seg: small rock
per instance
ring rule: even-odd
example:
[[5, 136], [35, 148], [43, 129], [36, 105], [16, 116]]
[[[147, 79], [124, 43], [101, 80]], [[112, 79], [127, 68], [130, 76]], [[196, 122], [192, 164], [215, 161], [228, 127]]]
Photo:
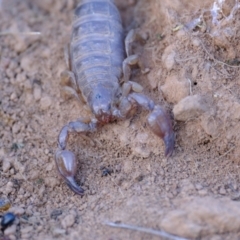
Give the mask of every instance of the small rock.
[[189, 84], [187, 80], [185, 79], [184, 78], [181, 82], [178, 77], [179, 76], [174, 75], [167, 77], [165, 84], [162, 86], [160, 86], [160, 89], [163, 93], [164, 98], [170, 103], [174, 103], [175, 104], [179, 102], [181, 100], [189, 95]]
[[63, 235], [67, 232], [66, 231], [65, 229], [55, 228], [54, 227], [53, 231], [52, 231], [54, 236], [56, 237], [62, 235]]
[[24, 228], [21, 228], [21, 234], [25, 234], [24, 235], [32, 231], [33, 231], [33, 227], [32, 226], [28, 226]]
[[15, 158], [13, 162], [12, 160], [12, 163], [15, 169], [21, 173], [22, 173], [22, 175], [25, 170], [26, 166], [21, 163]]
[[17, 122], [13, 125], [12, 129], [12, 133], [15, 134], [19, 133], [21, 128], [21, 124], [18, 122]]
[[156, 89], [158, 85], [161, 75], [161, 72], [163, 71], [159, 70], [157, 72], [153, 70], [148, 74], [147, 75], [148, 81], [152, 89]]
[[135, 143], [139, 143], [146, 144], [148, 141], [149, 143], [149, 134], [147, 133], [138, 133], [135, 139]]
[[174, 106], [173, 111], [175, 119], [181, 121], [186, 121], [192, 118], [194, 118], [198, 117], [203, 113], [207, 111], [208, 111], [209, 107], [206, 100], [205, 100], [203, 96], [197, 95], [192, 95], [194, 96], [189, 96], [183, 99], [177, 104]]
[[222, 195], [226, 195], [226, 193], [227, 193], [225, 188], [223, 187], [221, 187], [219, 191], [220, 194]]
[[3, 148], [1, 148], [0, 151], [0, 158], [4, 157], [6, 153], [5, 149]]
[[46, 178], [45, 179], [45, 184], [50, 187], [53, 188], [60, 185], [60, 181], [56, 178], [52, 177], [48, 177]]
[[198, 194], [201, 196], [207, 196], [208, 194], [208, 190], [206, 189], [202, 189], [198, 191]]
[[140, 157], [144, 158], [148, 158], [150, 155], [150, 150], [148, 148], [138, 145], [136, 147], [135, 145], [132, 149], [133, 153], [134, 154]]
[[11, 167], [11, 163], [9, 159], [5, 158], [6, 159], [3, 159], [2, 165], [2, 169], [4, 173], [8, 172]]
[[25, 90], [27, 91], [31, 91], [33, 86], [32, 85], [31, 81], [28, 79], [24, 82], [24, 86], [23, 84]]
[[52, 10], [54, 6], [54, 0], [41, 0], [43, 1], [34, 0], [35, 4], [40, 8], [47, 12], [51, 12], [51, 8]]
[[40, 106], [42, 110], [46, 110], [51, 106], [52, 102], [51, 97], [47, 96], [46, 96], [42, 98], [41, 98], [40, 102]]
[[31, 93], [27, 92], [25, 96], [25, 105], [27, 106], [32, 104], [33, 100], [33, 95]]
[[186, 237], [192, 239], [203, 238], [204, 236], [208, 236], [212, 234], [226, 234], [230, 232], [238, 232], [240, 229], [240, 202], [235, 202], [227, 198], [223, 199], [215, 199], [210, 197], [206, 197], [200, 198], [197, 197], [193, 198], [186, 198], [178, 208], [181, 208], [170, 212], [165, 216], [160, 225], [164, 230], [168, 232], [179, 236]]
[[15, 100], [17, 98], [17, 94], [14, 92], [13, 92], [10, 97], [11, 100]]
[[4, 193], [7, 195], [13, 192], [14, 191], [13, 187], [13, 183], [12, 182], [8, 182], [5, 187], [5, 189]]
[[13, 79], [14, 75], [14, 72], [10, 69], [9, 68], [6, 70], [6, 74], [9, 79]]
[[184, 237], [196, 239], [200, 234], [201, 230], [201, 226], [199, 226], [196, 224], [190, 222], [187, 218], [187, 214], [185, 211], [181, 210], [174, 210], [176, 211], [169, 212], [166, 217], [162, 220], [161, 225], [162, 229], [172, 234], [178, 235], [180, 237]]
[[29, 179], [34, 180], [40, 178], [40, 174], [39, 171], [34, 170], [30, 172], [30, 174]]
[[4, 235], [9, 236], [10, 235], [14, 235], [16, 233], [16, 229], [17, 229], [15, 224], [11, 226], [5, 229], [7, 230], [4, 231]]
[[73, 226], [73, 225], [75, 222], [75, 216], [72, 214], [70, 214], [66, 216], [61, 220], [61, 223], [64, 229], [68, 228], [69, 227]]
[[235, 201], [240, 201], [240, 192], [234, 192], [231, 197], [232, 200]]
[[128, 174], [129, 173], [131, 173], [133, 169], [133, 162], [131, 160], [127, 159], [123, 162], [123, 171]]
[[195, 188], [193, 184], [190, 180], [186, 179], [185, 179], [181, 181], [180, 185], [181, 189], [181, 192], [185, 193], [190, 194], [195, 192]]
[[192, 42], [193, 46], [198, 47], [201, 45], [201, 41], [199, 39], [195, 38], [193, 38]]
[[175, 58], [176, 54], [174, 49], [175, 47], [175, 45], [169, 45], [164, 51], [162, 57], [162, 61], [165, 66], [166, 69], [170, 71], [173, 67], [175, 63]]
[[22, 73], [18, 73], [16, 77], [16, 81], [19, 83], [24, 82], [26, 79], [27, 78], [25, 73], [24, 72]]
[[70, 240], [74, 240], [79, 239], [79, 232], [78, 231], [74, 231], [70, 230], [72, 231], [68, 234], [70, 234], [69, 239]]
[[52, 163], [48, 163], [47, 167], [45, 168], [47, 173], [47, 171], [51, 171], [53, 168], [54, 170], [55, 164], [54, 162], [50, 162]]
[[14, 213], [14, 214], [20, 216], [24, 214], [25, 210], [21, 207], [18, 207], [17, 206], [10, 208], [9, 212], [10, 211]]
[[200, 190], [204, 188], [203, 187], [201, 184], [198, 183], [196, 184], [195, 185], [196, 190]]
[[233, 119], [240, 120], [240, 104], [236, 102], [235, 101], [232, 105], [232, 109], [231, 107], [232, 111], [232, 115]]
[[49, 153], [49, 149], [45, 149], [44, 152], [47, 156]]
[[200, 123], [202, 127], [207, 134], [213, 136], [211, 137], [216, 137], [219, 133], [219, 125], [217, 119], [214, 118], [214, 116], [207, 114], [203, 114], [201, 117], [201, 121]]
[[32, 70], [33, 62], [31, 58], [30, 59], [29, 55], [24, 55], [26, 56], [23, 56], [20, 62], [20, 65], [23, 70], [28, 73], [30, 73]]
[[10, 60], [9, 68], [10, 70], [15, 71], [18, 67], [19, 63], [17, 62], [19, 61], [13, 60], [11, 62]]
[[40, 86], [36, 84], [34, 84], [33, 92], [33, 96], [36, 101], [39, 101], [41, 98], [42, 94], [42, 90]]
[[62, 214], [62, 210], [58, 209], [56, 209], [52, 211], [50, 215], [51, 217], [52, 218], [56, 220], [58, 216], [60, 216]]

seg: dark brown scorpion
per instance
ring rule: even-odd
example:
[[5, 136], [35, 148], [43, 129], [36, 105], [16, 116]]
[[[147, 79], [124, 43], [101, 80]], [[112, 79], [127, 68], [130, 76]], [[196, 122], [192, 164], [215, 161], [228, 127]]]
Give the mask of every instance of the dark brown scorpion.
[[70, 79], [71, 89], [75, 96], [82, 97], [91, 109], [94, 116], [89, 123], [78, 120], [70, 122], [61, 129], [58, 139], [58, 147], [55, 158], [58, 170], [72, 191], [82, 196], [84, 191], [76, 182], [74, 178], [77, 169], [77, 165], [75, 155], [70, 151], [66, 150], [67, 142], [70, 133], [83, 133], [92, 132], [102, 125], [113, 121], [117, 119], [124, 119], [128, 117], [130, 112], [138, 105], [149, 111], [150, 113], [147, 119], [150, 129], [164, 141], [165, 145], [165, 156], [169, 157], [172, 153], [174, 148], [175, 135], [173, 131], [171, 122], [169, 117], [162, 107], [155, 105], [153, 101], [143, 94], [138, 84], [130, 81], [131, 70], [130, 66], [138, 63], [138, 55], [132, 55], [132, 43], [136, 35], [134, 31], [130, 31], [125, 39], [125, 47], [124, 44], [124, 34], [120, 14], [113, 0], [81, 0], [75, 11], [71, 40], [69, 48], [69, 65], [70, 71], [65, 71], [63, 77]]

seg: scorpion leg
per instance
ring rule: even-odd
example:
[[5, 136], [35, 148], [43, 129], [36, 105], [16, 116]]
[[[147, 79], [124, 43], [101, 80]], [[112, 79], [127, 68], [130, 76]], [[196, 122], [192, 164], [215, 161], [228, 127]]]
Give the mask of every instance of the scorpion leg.
[[72, 97], [72, 96], [76, 98], [81, 104], [84, 104], [84, 101], [80, 91], [79, 90], [77, 86], [76, 79], [74, 73], [68, 70], [64, 70], [66, 71], [61, 72], [60, 79], [61, 79], [60, 84], [62, 87], [62, 92], [64, 96], [64, 97], [69, 98], [67, 97]]
[[131, 66], [138, 65], [138, 66], [142, 71], [143, 73], [144, 71], [144, 67], [141, 61], [140, 60], [139, 56], [136, 54], [132, 55], [131, 55], [126, 58], [123, 62], [122, 68], [123, 70], [123, 76], [124, 82], [128, 82], [131, 76]]
[[136, 39], [136, 31], [133, 29], [129, 31], [125, 39], [125, 46], [127, 57], [128, 57], [133, 54], [132, 45]]
[[67, 142], [70, 133], [76, 133], [91, 132], [95, 130], [96, 128], [96, 120], [93, 120], [89, 123], [84, 123], [79, 120], [73, 122], [71, 122], [64, 126], [60, 132], [58, 139], [58, 148], [55, 155], [55, 160], [57, 168], [60, 174], [63, 178], [71, 190], [75, 192], [76, 194], [83, 195], [84, 191], [80, 186], [78, 186], [74, 178], [76, 173], [77, 167], [76, 159], [74, 154], [70, 151], [66, 150]]
[[133, 54], [133, 46], [134, 42], [139, 41], [143, 43], [147, 42], [146, 41], [146, 38], [140, 34], [139, 33], [136, 29], [133, 29], [129, 31], [125, 39], [125, 46], [127, 57], [128, 57]]
[[148, 120], [148, 124], [153, 133], [163, 139], [165, 146], [165, 156], [169, 158], [172, 154], [174, 149], [175, 135], [172, 128], [172, 124], [169, 116], [168, 115], [161, 106], [157, 105], [155, 105], [153, 101], [146, 96], [140, 93], [130, 93], [127, 98], [123, 98], [121, 103], [120, 106], [120, 113], [126, 117], [128, 113], [132, 108], [135, 104], [139, 105], [149, 111], [150, 111], [150, 113], [147, 119]]

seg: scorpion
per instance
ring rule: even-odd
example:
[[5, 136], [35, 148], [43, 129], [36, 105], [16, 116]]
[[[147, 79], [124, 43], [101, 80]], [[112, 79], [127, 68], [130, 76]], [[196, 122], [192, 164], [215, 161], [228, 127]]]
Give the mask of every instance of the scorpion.
[[84, 195], [84, 189], [77, 184], [75, 178], [77, 167], [76, 157], [73, 152], [66, 149], [69, 135], [73, 133], [85, 133], [92, 132], [104, 124], [120, 119], [122, 120], [128, 117], [134, 108], [140, 106], [150, 112], [147, 119], [148, 124], [152, 132], [164, 140], [165, 148], [165, 156], [170, 157], [174, 149], [175, 136], [169, 116], [161, 106], [156, 104], [149, 98], [142, 93], [141, 85], [134, 82], [130, 81], [131, 73], [131, 67], [139, 63], [139, 56], [132, 53], [133, 43], [137, 36], [136, 31], [132, 30], [128, 33], [124, 42], [124, 33], [120, 14], [113, 0], [81, 0], [75, 10], [71, 39], [68, 49], [68, 60], [69, 70], [65, 70], [62, 74], [62, 79], [68, 79], [70, 85], [65, 87], [75, 96], [82, 99], [89, 107], [93, 113], [93, 117], [87, 122], [80, 119], [70, 122], [61, 128], [58, 138], [58, 145], [55, 156], [56, 165], [59, 172], [71, 190], [80, 195]]

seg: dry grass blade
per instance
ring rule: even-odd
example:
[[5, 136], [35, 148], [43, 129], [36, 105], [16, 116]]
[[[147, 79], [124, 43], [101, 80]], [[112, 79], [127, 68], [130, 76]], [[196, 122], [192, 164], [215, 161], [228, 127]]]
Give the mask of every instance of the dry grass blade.
[[106, 222], [105, 225], [117, 228], [122, 228], [131, 230], [138, 231], [145, 233], [147, 233], [158, 236], [163, 237], [167, 239], [174, 240], [188, 240], [185, 238], [179, 237], [168, 233], [164, 231], [151, 229], [149, 228], [140, 227], [126, 224], [116, 223], [110, 222]]
[[11, 31], [8, 30], [0, 32], [0, 36], [13, 35], [17, 35], [32, 36], [40, 36], [41, 34], [41, 32], [23, 32]]

